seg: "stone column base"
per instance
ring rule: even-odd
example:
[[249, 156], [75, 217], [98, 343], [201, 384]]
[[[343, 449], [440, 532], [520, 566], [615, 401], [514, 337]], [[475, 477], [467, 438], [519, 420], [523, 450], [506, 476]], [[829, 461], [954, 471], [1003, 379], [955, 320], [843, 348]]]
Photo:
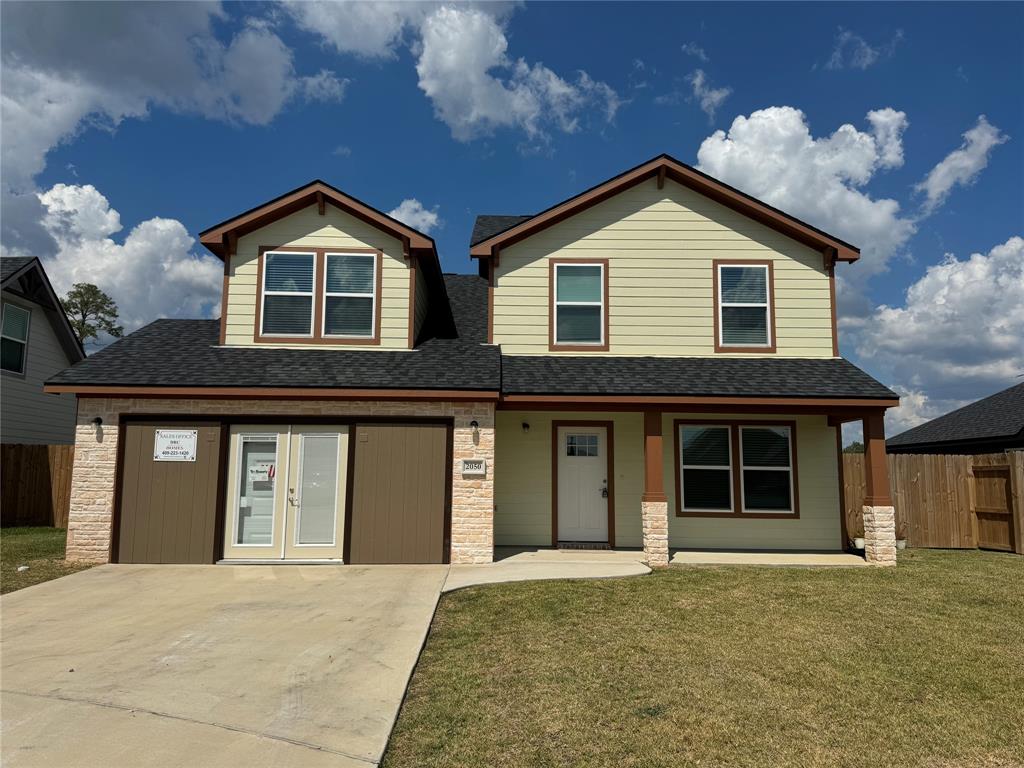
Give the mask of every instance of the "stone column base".
[[642, 501], [642, 518], [643, 544], [646, 563], [652, 568], [667, 567], [669, 563], [668, 530], [668, 501]]
[[866, 505], [862, 507], [865, 547], [865, 558], [868, 563], [881, 566], [896, 566], [896, 558], [895, 511], [893, 506], [870, 506]]

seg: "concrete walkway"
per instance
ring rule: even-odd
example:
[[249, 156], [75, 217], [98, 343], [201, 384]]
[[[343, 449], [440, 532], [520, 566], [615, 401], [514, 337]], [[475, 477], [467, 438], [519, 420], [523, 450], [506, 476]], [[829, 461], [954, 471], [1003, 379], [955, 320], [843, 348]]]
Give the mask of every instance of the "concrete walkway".
[[380, 760], [434, 612], [448, 566], [240, 566], [106, 565], [5, 595], [2, 599], [2, 718], [0, 762], [7, 768], [27, 766], [96, 767], [232, 766], [367, 768]]
[[670, 565], [769, 566], [792, 567], [865, 567], [869, 564], [860, 556], [843, 552], [788, 552], [772, 551], [758, 552], [752, 551], [676, 550], [671, 553]]
[[532, 548], [500, 548], [495, 549], [495, 562], [481, 565], [453, 565], [442, 589], [444, 593], [474, 585], [533, 580], [570, 579], [595, 579], [642, 575], [650, 573], [650, 569], [642, 562], [643, 553], [639, 551], [610, 550], [563, 550]]

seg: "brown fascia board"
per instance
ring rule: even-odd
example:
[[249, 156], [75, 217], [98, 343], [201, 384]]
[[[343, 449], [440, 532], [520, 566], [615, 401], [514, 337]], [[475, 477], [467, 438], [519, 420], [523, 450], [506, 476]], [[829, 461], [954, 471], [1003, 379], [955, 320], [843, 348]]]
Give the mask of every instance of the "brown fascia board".
[[317, 180], [218, 224], [200, 233], [200, 242], [222, 260], [226, 254], [226, 241], [229, 236], [239, 237], [306, 207], [325, 201], [402, 240], [407, 250], [411, 249], [436, 251], [433, 239], [353, 197], [344, 193], [320, 180]]
[[663, 154], [556, 205], [517, 225], [471, 247], [470, 258], [488, 259], [498, 254], [501, 248], [507, 247], [649, 178], [663, 175], [711, 199], [778, 231], [839, 261], [854, 262], [860, 257], [859, 249], [703, 173], [669, 156]]

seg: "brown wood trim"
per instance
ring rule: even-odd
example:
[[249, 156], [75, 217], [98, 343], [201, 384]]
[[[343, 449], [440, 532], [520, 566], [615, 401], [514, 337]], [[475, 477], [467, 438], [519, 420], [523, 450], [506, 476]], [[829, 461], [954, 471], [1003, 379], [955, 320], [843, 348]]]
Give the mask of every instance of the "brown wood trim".
[[219, 343], [222, 347], [226, 341], [226, 335], [227, 317], [229, 302], [229, 295], [230, 279], [233, 253], [229, 250], [226, 254], [224, 260], [224, 264], [222, 286], [222, 296], [219, 333]]
[[340, 400], [351, 400], [494, 401], [498, 400], [498, 392], [486, 390], [373, 389], [240, 387], [157, 387], [135, 386], [49, 385], [43, 390], [51, 394], [74, 393], [81, 397], [189, 398], [229, 399]]
[[495, 271], [497, 267], [496, 258], [488, 261], [488, 293], [487, 340], [488, 344], [494, 344], [494, 325], [495, 303]]
[[316, 200], [318, 208], [318, 214], [324, 217], [325, 213], [325, 200], [322, 191], [317, 190], [316, 195]]
[[859, 249], [835, 238], [675, 159], [663, 154], [556, 205], [509, 229], [471, 247], [470, 254], [472, 258], [492, 258], [495, 248], [506, 247], [619, 193], [664, 171], [666, 177], [692, 189], [705, 196], [819, 251], [829, 248], [835, 249], [837, 260], [854, 261], [859, 258]]
[[558, 542], [558, 459], [560, 455], [560, 445], [557, 432], [563, 427], [602, 427], [606, 429], [606, 450], [608, 494], [607, 515], [608, 543], [610, 547], [615, 547], [615, 497], [614, 474], [614, 420], [551, 420], [551, 471], [552, 493], [551, 511], [552, 517], [552, 546], [557, 548]]
[[351, 546], [352, 514], [354, 494], [355, 454], [357, 438], [356, 432], [357, 424], [352, 421], [348, 435], [348, 449], [346, 479], [345, 518], [343, 522], [343, 533], [342, 562], [349, 565], [351, 558], [350, 552]]
[[845, 552], [849, 546], [849, 542], [846, 515], [845, 492], [843, 447], [842, 444], [842, 424], [834, 425], [836, 436], [837, 463], [838, 475], [838, 491], [841, 531], [841, 538], [840, 549]]
[[[714, 349], [715, 353], [749, 353], [774, 354], [777, 350], [775, 296], [773, 265], [772, 260], [722, 259], [717, 259], [712, 261], [713, 269], [713, 309]], [[767, 266], [767, 282], [770, 343], [768, 346], [756, 346], [744, 347], [720, 344], [720, 315], [719, 266]]]
[[220, 425], [220, 441], [218, 463], [218, 476], [217, 491], [218, 497], [215, 516], [214, 547], [212, 562], [215, 563], [224, 556], [225, 531], [227, 514], [227, 484], [230, 438], [230, 429], [228, 424], [222, 421]]
[[[746, 519], [771, 519], [794, 520], [800, 518], [797, 426], [794, 420], [766, 420], [708, 419], [674, 419], [673, 425], [675, 492], [675, 513], [676, 517]], [[679, 436], [679, 426], [688, 425], [729, 426], [732, 469], [732, 481], [733, 503], [731, 512], [696, 512], [684, 510], [682, 506], [681, 448]], [[742, 488], [742, 458], [740, 452], [740, 428], [745, 427], [756, 427], [761, 426], [784, 426], [790, 428], [790, 452], [792, 484], [792, 499], [793, 511], [780, 513], [744, 511]]]
[[[409, 286], [408, 309], [408, 348], [412, 350], [415, 346], [416, 336], [415, 319], [416, 315], [417, 273], [418, 263], [415, 258], [409, 258]], [[377, 328], [377, 335], [380, 336], [380, 323], [379, 316], [376, 322]], [[378, 261], [383, 261], [381, 257]]]
[[224, 257], [223, 236], [229, 234], [238, 237], [323, 200], [367, 223], [399, 239], [408, 238], [412, 247], [434, 250], [433, 239], [360, 201], [321, 181], [317, 180], [212, 227], [200, 233], [200, 243], [220, 258]]
[[876, 409], [864, 415], [862, 420], [865, 451], [865, 497], [864, 504], [868, 506], [892, 506], [885, 443], [884, 409]]
[[114, 489], [113, 493], [111, 523], [110, 546], [108, 554], [108, 562], [113, 563], [119, 562], [119, 546], [122, 503], [122, 490], [125, 454], [126, 426], [124, 419], [120, 419], [117, 427], [118, 441], [115, 464]]
[[642, 495], [642, 502], [666, 502], [667, 498], [664, 488], [664, 469], [662, 411], [644, 411], [644, 489]]
[[508, 394], [501, 397], [501, 407], [508, 408], [515, 405], [528, 404], [532, 407], [563, 407], [569, 404], [581, 404], [615, 406], [622, 410], [635, 410], [635, 406], [710, 406], [714, 408], [748, 407], [813, 408], [814, 412], [823, 413], [836, 409], [881, 408], [896, 407], [899, 403], [898, 398], [886, 399], [860, 398], [753, 397], [674, 396], [666, 395], [588, 395]]
[[[453, 462], [454, 452], [454, 423], [449, 420], [446, 426], [446, 471], [447, 481], [445, 487], [445, 501], [443, 525], [443, 547], [442, 564], [451, 564], [451, 539], [453, 486], [455, 467]], [[492, 526], [493, 524], [493, 512], [492, 514]]]
[[839, 341], [837, 321], [836, 293], [835, 276], [835, 262], [830, 260], [828, 267], [830, 302], [831, 325], [832, 337], [832, 349], [834, 357], [839, 357]]
[[[288, 246], [259, 246], [258, 255], [257, 287], [253, 343], [263, 344], [267, 343], [303, 345], [379, 345], [381, 336], [382, 272], [384, 253], [380, 249], [356, 247], [352, 248], [329, 248], [315, 247], [307, 248]], [[314, 258], [313, 327], [310, 337], [270, 336], [262, 335], [262, 317], [264, 260], [265, 254], [273, 252], [312, 253]], [[325, 300], [326, 255], [349, 254], [375, 254], [374, 336], [370, 337], [349, 337], [327, 336], [323, 334], [323, 316]]]
[[[610, 334], [609, 268], [609, 262], [608, 258], [600, 259], [578, 258], [550, 258], [549, 263], [548, 286], [549, 290], [548, 337], [549, 351], [565, 351], [600, 352], [609, 350]], [[555, 336], [555, 315], [556, 293], [555, 275], [557, 266], [563, 264], [586, 266], [598, 265], [602, 267], [603, 279], [602, 291], [603, 335], [603, 343], [599, 345], [591, 344], [557, 344]]]

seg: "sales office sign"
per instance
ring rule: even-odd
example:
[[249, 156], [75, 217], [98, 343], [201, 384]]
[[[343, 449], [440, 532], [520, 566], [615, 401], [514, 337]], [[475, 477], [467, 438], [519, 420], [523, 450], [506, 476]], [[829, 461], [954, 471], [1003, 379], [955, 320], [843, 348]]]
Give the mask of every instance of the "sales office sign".
[[196, 462], [197, 438], [198, 430], [155, 430], [154, 461]]

